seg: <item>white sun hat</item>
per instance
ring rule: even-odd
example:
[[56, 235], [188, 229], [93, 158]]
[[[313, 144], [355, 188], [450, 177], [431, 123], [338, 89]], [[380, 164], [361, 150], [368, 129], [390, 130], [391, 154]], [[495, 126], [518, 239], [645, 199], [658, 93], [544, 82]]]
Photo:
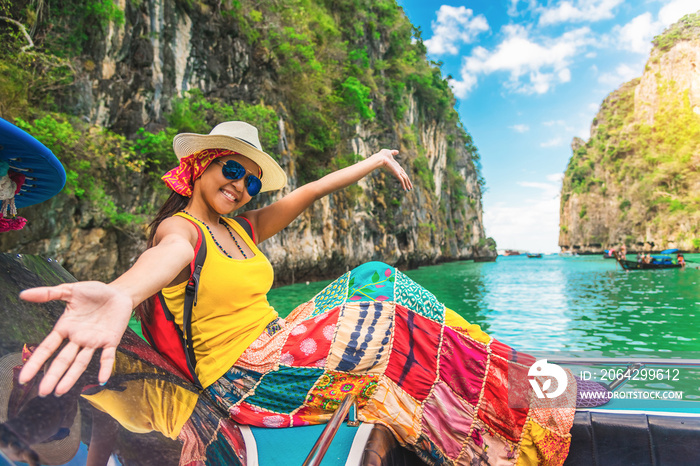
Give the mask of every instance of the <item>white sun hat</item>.
[[261, 181], [262, 185], [261, 192], [277, 190], [283, 188], [287, 182], [286, 174], [275, 160], [268, 154], [263, 151], [260, 142], [257, 128], [245, 122], [239, 121], [230, 121], [219, 124], [207, 135], [192, 133], [182, 133], [175, 136], [173, 140], [173, 147], [178, 160], [205, 149], [225, 149], [234, 151], [248, 158], [258, 164], [262, 171]]

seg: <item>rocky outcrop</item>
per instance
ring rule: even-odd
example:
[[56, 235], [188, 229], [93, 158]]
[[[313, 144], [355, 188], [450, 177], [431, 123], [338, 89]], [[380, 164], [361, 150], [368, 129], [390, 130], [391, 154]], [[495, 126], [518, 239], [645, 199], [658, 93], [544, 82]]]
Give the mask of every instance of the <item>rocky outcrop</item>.
[[700, 72], [700, 16], [695, 14], [687, 16], [654, 40], [655, 45], [642, 76], [625, 84], [606, 98], [591, 126], [591, 137], [585, 143], [576, 137], [572, 143], [573, 154], [565, 174], [561, 199], [559, 246], [565, 251], [597, 253], [626, 243], [628, 249], [649, 251], [671, 248], [693, 251], [700, 249], [700, 199], [696, 196], [700, 186]]
[[[376, 172], [353, 188], [325, 198], [303, 213], [292, 225], [260, 247], [274, 264], [278, 284], [311, 278], [329, 277], [368, 260], [381, 260], [404, 267], [495, 254], [495, 246], [485, 238], [482, 221], [481, 186], [476, 149], [456, 118], [444, 118], [456, 112], [430, 113], [435, 104], [409, 85], [404, 93], [405, 111], [395, 117], [387, 103], [388, 90], [381, 83], [388, 71], [373, 71], [377, 87], [372, 93], [370, 107], [378, 117], [337, 122], [338, 143], [319, 155], [319, 166], [329, 166], [327, 158], [350, 153], [366, 157], [382, 147], [399, 148], [401, 164], [413, 169], [415, 190], [404, 194], [386, 173]], [[271, 202], [303, 183], [309, 174], [302, 173], [300, 162], [314, 157], [293, 116], [295, 83], [283, 80], [280, 53], [272, 53], [249, 26], [271, 28], [270, 24], [232, 20], [221, 1], [171, 2], [163, 0], [119, 1], [116, 13], [72, 62], [76, 70], [74, 83], [56, 98], [59, 107], [78, 117], [96, 133], [103, 128], [132, 140], [141, 127], [154, 133], [169, 126], [165, 116], [173, 110], [173, 100], [197, 89], [208, 99], [230, 104], [243, 101], [273, 109], [278, 121], [277, 148], [273, 148], [290, 177], [288, 186], [279, 193], [264, 196], [251, 207]], [[77, 277], [110, 280], [130, 266], [145, 247], [146, 225], [142, 222], [123, 224], [112, 222], [99, 206], [65, 192], [50, 201], [20, 212], [30, 220], [25, 231], [0, 236], [0, 250], [50, 255]], [[151, 210], [163, 200], [164, 190], [152, 183], [153, 173], [129, 174], [105, 189], [105, 194], [119, 210], [132, 215]], [[382, 62], [396, 47], [391, 30], [377, 29], [361, 43], [371, 64]], [[429, 172], [422, 171], [413, 163], [419, 157], [427, 158]], [[255, 17], [253, 7], [242, 1], [243, 9], [234, 13]], [[409, 23], [401, 11], [401, 24], [390, 26], [395, 29]], [[344, 21], [338, 12], [327, 13], [339, 23]]]

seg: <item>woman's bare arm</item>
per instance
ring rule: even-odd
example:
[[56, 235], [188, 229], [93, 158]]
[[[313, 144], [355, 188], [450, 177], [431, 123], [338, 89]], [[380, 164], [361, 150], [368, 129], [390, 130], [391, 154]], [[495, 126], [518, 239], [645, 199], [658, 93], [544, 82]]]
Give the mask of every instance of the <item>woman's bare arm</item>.
[[69, 391], [86, 368], [96, 349], [102, 349], [98, 379], [102, 383], [106, 383], [111, 374], [117, 347], [127, 326], [133, 309], [140, 303], [170, 283], [191, 261], [194, 256], [191, 235], [197, 233], [185, 219], [166, 219], [158, 229], [156, 240], [160, 240], [157, 245], [145, 251], [131, 269], [109, 284], [94, 281], [71, 283], [50, 287], [41, 287], [25, 290], [19, 295], [23, 299], [33, 302], [43, 302], [61, 300], [66, 302], [66, 309], [49, 334], [36, 349], [21, 371], [19, 381], [25, 383], [34, 377], [65, 340], [69, 341], [54, 359], [39, 385], [39, 396], [45, 396], [54, 391], [59, 396]]
[[257, 210], [244, 213], [243, 215], [250, 220], [257, 234], [258, 243], [273, 236], [287, 226], [315, 201], [331, 193], [346, 187], [360, 180], [378, 168], [386, 168], [399, 180], [404, 190], [412, 190], [412, 184], [404, 169], [395, 160], [393, 156], [399, 153], [395, 150], [384, 149], [372, 156], [353, 165], [331, 173], [315, 181], [298, 188], [286, 196], [270, 205]]

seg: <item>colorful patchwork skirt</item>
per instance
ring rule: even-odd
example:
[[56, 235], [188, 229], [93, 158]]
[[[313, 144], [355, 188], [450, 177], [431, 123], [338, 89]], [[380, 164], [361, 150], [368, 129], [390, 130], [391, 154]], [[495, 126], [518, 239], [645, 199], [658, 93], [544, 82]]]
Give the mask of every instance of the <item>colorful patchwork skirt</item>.
[[232, 368], [205, 391], [239, 423], [264, 427], [287, 427], [327, 422], [346, 394], [356, 394], [360, 421], [386, 425], [400, 442], [431, 464], [563, 464], [568, 452], [576, 398], [576, 383], [569, 372], [566, 392], [556, 400], [534, 398], [527, 374], [534, 359], [490, 338], [476, 326], [450, 324], [450, 311], [431, 294], [395, 268], [373, 261], [346, 273], [328, 286], [310, 301], [297, 307], [274, 331], [265, 332], [246, 351]]

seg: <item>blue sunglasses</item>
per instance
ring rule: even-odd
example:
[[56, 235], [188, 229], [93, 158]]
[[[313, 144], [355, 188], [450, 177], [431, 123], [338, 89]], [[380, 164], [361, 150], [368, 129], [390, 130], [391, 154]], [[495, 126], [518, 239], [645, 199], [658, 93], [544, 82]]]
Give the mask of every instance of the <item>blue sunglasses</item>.
[[238, 162], [234, 160], [229, 160], [225, 162], [219, 160], [215, 160], [222, 165], [222, 173], [224, 177], [233, 181], [237, 181], [244, 177], [245, 177], [244, 184], [249, 195], [253, 197], [259, 193], [262, 187], [262, 182], [257, 176], [247, 173], [246, 169]]

